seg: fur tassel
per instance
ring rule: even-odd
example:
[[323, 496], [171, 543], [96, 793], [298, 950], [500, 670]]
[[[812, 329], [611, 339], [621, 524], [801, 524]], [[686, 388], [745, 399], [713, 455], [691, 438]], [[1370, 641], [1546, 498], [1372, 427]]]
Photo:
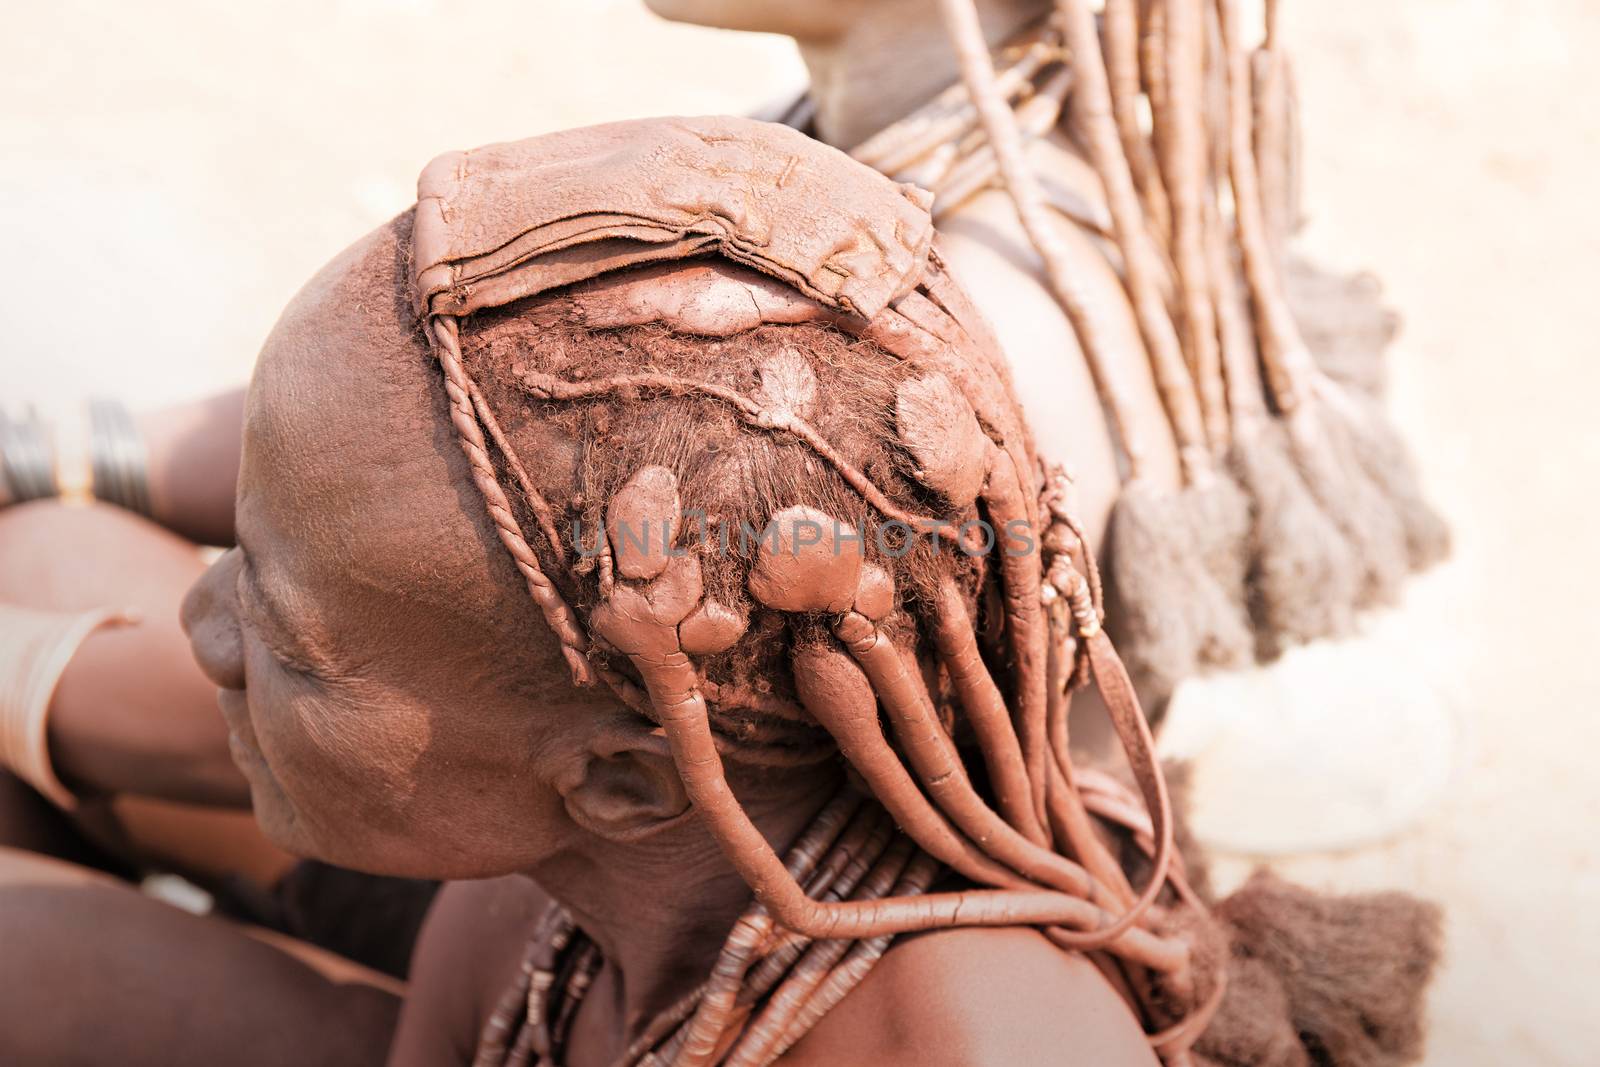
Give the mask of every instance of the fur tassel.
[[[1396, 892], [1334, 896], [1318, 894], [1262, 871], [1217, 907], [1216, 916], [1232, 927], [1234, 963], [1230, 973], [1241, 980], [1225, 1000], [1224, 1011], [1197, 1050], [1218, 1063], [1287, 1064], [1302, 1062], [1330, 1067], [1394, 1067], [1415, 1061], [1423, 1054], [1426, 989], [1440, 956], [1441, 916], [1436, 906]], [[1284, 1058], [1278, 1036], [1266, 1032], [1265, 1021], [1280, 1016], [1282, 1005], [1258, 968], [1265, 967], [1276, 979], [1307, 1059]], [[1237, 1025], [1222, 1027], [1223, 1019], [1234, 1019]]]

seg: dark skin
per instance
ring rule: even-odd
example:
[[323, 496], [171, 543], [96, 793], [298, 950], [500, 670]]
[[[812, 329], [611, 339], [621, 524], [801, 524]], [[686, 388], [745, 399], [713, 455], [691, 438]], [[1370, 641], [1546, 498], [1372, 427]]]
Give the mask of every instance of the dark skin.
[[[573, 689], [556, 646], [490, 529], [448, 425], [436, 371], [403, 306], [404, 220], [353, 247], [320, 274], [288, 309], [263, 352], [250, 395], [238, 508], [239, 547], [218, 561], [191, 593], [183, 614], [198, 660], [214, 683], [262, 826], [285, 849], [372, 872], [443, 878], [495, 878], [448, 887], [424, 930], [390, 1062], [464, 1062], [547, 894], [564, 903], [605, 953], [607, 962], [576, 1020], [572, 1067], [607, 1063], [656, 1014], [700, 981], [750, 894], [695, 816], [659, 731], [603, 691]], [[1028, 930], [948, 931], [903, 939], [855, 992], [781, 1061], [788, 1064], [1154, 1063], [1133, 1017], [1092, 967]], [[780, 850], [797, 835], [836, 786], [835, 771], [735, 772], [732, 786], [762, 832]], [[190, 981], [179, 929], [166, 930], [162, 986], [179, 989]], [[210, 972], [211, 988], [256, 989], [244, 956], [226, 987]], [[296, 999], [265, 989], [276, 1010], [292, 1011]], [[546, 462], [538, 477], [561, 480], [560, 462]]]
[[121, 882], [77, 866], [0, 847], [0, 989], [0, 1062], [69, 1065], [115, 1063], [123, 1067], [196, 1067], [218, 1064], [381, 1065], [399, 1004], [396, 996], [340, 974], [338, 962], [298, 948], [294, 954], [228, 923], [193, 916], [139, 894]]

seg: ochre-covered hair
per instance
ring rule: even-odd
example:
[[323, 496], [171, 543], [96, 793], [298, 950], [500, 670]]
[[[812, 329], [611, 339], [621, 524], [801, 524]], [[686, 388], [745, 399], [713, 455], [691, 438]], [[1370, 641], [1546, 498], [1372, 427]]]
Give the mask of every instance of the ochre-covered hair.
[[[458, 395], [455, 416], [480, 484], [513, 487], [490, 510], [504, 537], [527, 548], [527, 566], [582, 667], [664, 728], [694, 804], [754, 892], [763, 916], [730, 979], [741, 981], [778, 929], [812, 942], [872, 941], [901, 933], [955, 925], [1037, 925], [1063, 948], [1103, 952], [1147, 977], [1123, 988], [1158, 988], [1180, 1026], [1160, 1036], [1163, 1048], [1187, 1046], [1222, 989], [1214, 974], [1195, 973], [1192, 940], [1164, 915], [1178, 905], [1169, 802], [1133, 692], [1101, 628], [1091, 563], [1066, 510], [1068, 484], [1041, 469], [991, 341], [935, 261], [918, 288], [869, 322], [831, 314], [707, 339], [660, 322], [594, 330], [595, 305], [637, 307], [671, 271], [589, 285], [527, 309], [515, 304], [462, 321], [438, 352]], [[894, 846], [878, 804], [904, 836], [896, 875], [860, 899], [830, 899], [770, 848], [729, 789], [722, 761], [791, 762], [840, 752], [851, 767], [853, 785], [818, 821], [826, 831], [801, 850], [815, 864], [854, 827], [853, 854], [876, 832], [884, 856]], [[1071, 686], [1098, 678], [1143, 794], [1144, 805], [1105, 778], [1083, 791], [1068, 753], [1066, 711]], [[576, 447], [574, 491], [562, 501], [537, 488], [511, 444], [526, 421], [560, 427]], [[1092, 807], [1115, 807], [1150, 844], [1154, 867], [1136, 888], [1093, 827]], [[721, 1038], [734, 1006], [701, 1008], [686, 1026], [686, 1048]], [[699, 267], [702, 287], [772, 285], [734, 266]], [[976, 888], [928, 893], [937, 869], [948, 868]], [[759, 1026], [767, 1051], [783, 1047], [788, 1026]], [[703, 516], [720, 534], [693, 536], [684, 515]]]

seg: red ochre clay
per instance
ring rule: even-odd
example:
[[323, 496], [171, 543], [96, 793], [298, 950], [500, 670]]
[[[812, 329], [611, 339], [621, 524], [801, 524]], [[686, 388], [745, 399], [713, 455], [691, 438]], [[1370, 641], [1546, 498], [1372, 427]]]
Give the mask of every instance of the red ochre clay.
[[991, 444], [983, 433], [968, 403], [944, 375], [936, 374], [906, 381], [899, 387], [896, 398], [896, 419], [899, 438], [918, 465], [917, 476], [922, 482], [948, 498], [955, 506], [966, 507], [976, 499], [988, 471], [987, 457]]
[[652, 465], [642, 468], [631, 477], [614, 496], [607, 509], [607, 534], [615, 561], [616, 572], [626, 579], [654, 579], [665, 570], [670, 560], [669, 550], [677, 535], [680, 523], [680, 502], [675, 474], [665, 467]]
[[863, 565], [863, 548], [861, 536], [852, 526], [806, 505], [795, 505], [773, 514], [762, 540], [747, 583], [753, 596], [764, 605], [777, 610], [793, 612], [839, 612], [848, 609], [855, 599]]
[[680, 623], [678, 629], [682, 650], [693, 655], [715, 654], [731, 648], [744, 635], [748, 620], [742, 613], [714, 599], [706, 598]]

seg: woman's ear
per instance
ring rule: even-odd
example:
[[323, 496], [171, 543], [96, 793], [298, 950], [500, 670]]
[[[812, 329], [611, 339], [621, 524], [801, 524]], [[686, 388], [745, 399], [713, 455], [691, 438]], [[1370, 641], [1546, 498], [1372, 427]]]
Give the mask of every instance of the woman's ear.
[[567, 812], [580, 827], [605, 839], [621, 842], [636, 841], [669, 826], [688, 814], [691, 804], [661, 728], [641, 718], [635, 722], [608, 724], [592, 735], [584, 751], [581, 772], [562, 793]]

